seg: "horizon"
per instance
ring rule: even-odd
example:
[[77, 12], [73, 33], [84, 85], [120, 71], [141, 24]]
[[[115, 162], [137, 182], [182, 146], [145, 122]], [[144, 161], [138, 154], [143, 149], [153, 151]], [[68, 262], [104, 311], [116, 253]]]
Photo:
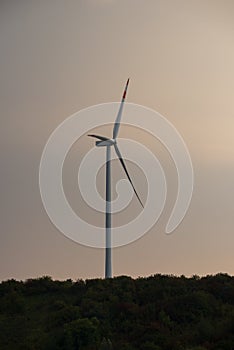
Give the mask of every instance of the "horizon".
[[[116, 279], [125, 277], [128, 278], [135, 280], [142, 279], [147, 279], [162, 276], [160, 277], [175, 278], [195, 279], [199, 279], [213, 277], [226, 276], [232, 278], [234, 277], [234, 275], [231, 275], [224, 272], [219, 272], [215, 274], [199, 275], [194, 275], [188, 276], [184, 275], [162, 274], [158, 273], [146, 276], [140, 276], [134, 277], [127, 275], [117, 275], [110, 278], [112, 279]], [[58, 281], [61, 282], [71, 281], [72, 283], [76, 283], [80, 281], [87, 282], [85, 281], [94, 280], [106, 280], [105, 276], [100, 277], [86, 278], [87, 279], [80, 278], [76, 279], [76, 280], [71, 278], [63, 279], [56, 279], [50, 276], [46, 275], [42, 276], [40, 276], [28, 278], [23, 280], [23, 279], [19, 280], [19, 279], [10, 278], [5, 280], [1, 280], [0, 283], [10, 282], [11, 281], [22, 282], [24, 283], [28, 281], [35, 280], [47, 279], [47, 278], [54, 282]]]

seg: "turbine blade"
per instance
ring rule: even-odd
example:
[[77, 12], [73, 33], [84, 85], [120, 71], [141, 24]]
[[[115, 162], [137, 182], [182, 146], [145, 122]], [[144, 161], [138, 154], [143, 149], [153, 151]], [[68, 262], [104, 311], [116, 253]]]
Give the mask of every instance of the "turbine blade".
[[129, 79], [128, 78], [125, 88], [120, 105], [118, 113], [116, 118], [115, 123], [113, 130], [113, 139], [115, 139], [117, 137], [120, 125], [121, 118], [123, 110], [125, 100], [127, 92], [129, 81]]
[[139, 196], [138, 195], [136, 190], [131, 179], [125, 164], [119, 149], [117, 145], [118, 144], [114, 144], [114, 147], [117, 155], [127, 176], [128, 179], [137, 197], [142, 207], [144, 208], [143, 204]]
[[88, 134], [89, 137], [92, 137], [100, 140], [103, 141], [110, 140], [108, 138], [103, 136], [92, 134]]

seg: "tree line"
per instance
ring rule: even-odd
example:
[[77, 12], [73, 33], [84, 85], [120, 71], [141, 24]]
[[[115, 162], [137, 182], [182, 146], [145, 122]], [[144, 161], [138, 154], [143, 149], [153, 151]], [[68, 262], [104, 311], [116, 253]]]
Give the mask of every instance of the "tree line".
[[194, 276], [190, 278], [158, 274], [145, 278], [139, 278], [135, 279], [125, 276], [116, 277], [112, 279], [70, 280], [63, 281], [53, 280], [49, 276], [24, 281], [8, 280], [0, 283], [0, 350], [106, 350], [110, 349], [131, 350], [234, 350], [234, 277], [224, 274], [202, 277]]

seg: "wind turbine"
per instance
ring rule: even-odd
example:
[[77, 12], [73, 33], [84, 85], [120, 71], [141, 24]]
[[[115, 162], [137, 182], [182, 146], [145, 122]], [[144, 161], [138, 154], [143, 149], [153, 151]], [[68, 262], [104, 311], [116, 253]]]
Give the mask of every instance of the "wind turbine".
[[119, 131], [121, 118], [128, 87], [129, 80], [128, 78], [125, 88], [120, 105], [113, 129], [113, 138], [108, 138], [103, 136], [92, 134], [87, 135], [97, 139], [100, 141], [96, 141], [96, 147], [106, 147], [106, 210], [105, 217], [106, 239], [105, 262], [105, 278], [112, 278], [112, 268], [111, 245], [111, 147], [114, 146], [115, 151], [119, 159], [129, 181], [135, 193], [137, 198], [143, 208], [143, 203], [138, 195], [136, 190], [131, 179], [126, 166], [119, 149], [117, 143], [117, 136]]

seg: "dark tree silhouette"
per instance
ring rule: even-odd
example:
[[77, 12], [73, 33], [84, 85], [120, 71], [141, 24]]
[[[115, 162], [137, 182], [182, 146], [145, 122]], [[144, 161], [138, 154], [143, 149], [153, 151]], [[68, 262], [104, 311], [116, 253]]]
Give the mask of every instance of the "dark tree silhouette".
[[0, 350], [7, 350], [120, 350], [234, 350], [234, 277], [224, 274], [202, 277], [194, 276], [190, 278], [163, 275], [159, 275], [135, 279], [125, 276], [105, 280], [97, 279], [83, 281], [81, 280], [54, 281], [47, 276], [22, 282], [14, 280], [3, 281], [0, 285]]

